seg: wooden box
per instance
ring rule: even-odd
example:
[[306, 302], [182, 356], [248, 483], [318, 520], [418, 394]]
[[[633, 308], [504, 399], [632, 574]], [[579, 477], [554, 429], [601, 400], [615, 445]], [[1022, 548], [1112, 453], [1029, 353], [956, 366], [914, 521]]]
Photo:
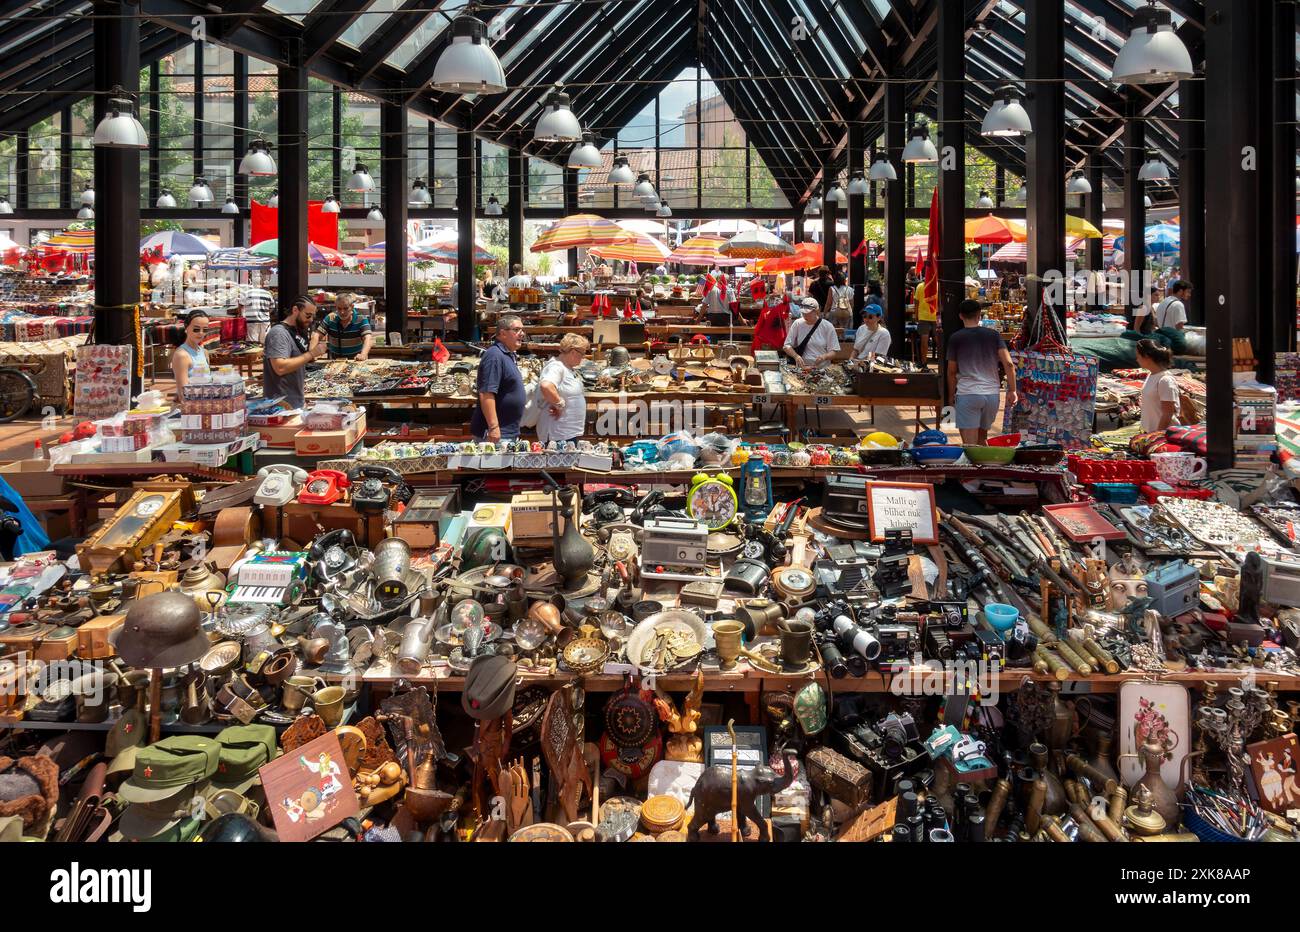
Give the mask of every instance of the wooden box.
[[72, 656], [76, 648], [77, 637], [76, 630], [64, 628], [66, 634], [51, 636], [58, 629], [51, 625], [39, 625], [40, 631], [34, 634], [24, 633], [23, 626], [16, 626], [0, 636], [0, 655], [14, 653], [24, 653], [31, 659], [50, 661], [66, 660]]
[[125, 615], [110, 615], [108, 616], [98, 616], [83, 623], [77, 630], [77, 638], [76, 655], [83, 660], [96, 660], [112, 658], [116, 653], [115, 648], [109, 644], [110, 635], [124, 624]]
[[809, 781], [812, 786], [825, 792], [833, 798], [854, 808], [871, 801], [872, 775], [867, 768], [829, 748], [822, 746], [809, 751], [805, 758]]

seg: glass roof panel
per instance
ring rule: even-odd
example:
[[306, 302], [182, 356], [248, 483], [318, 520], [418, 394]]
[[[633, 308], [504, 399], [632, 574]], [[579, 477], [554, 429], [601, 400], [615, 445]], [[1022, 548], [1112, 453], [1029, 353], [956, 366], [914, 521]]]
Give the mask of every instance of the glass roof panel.
[[871, 5], [875, 12], [878, 21], [883, 21], [888, 15], [890, 11], [890, 5], [889, 0], [871, 0]]
[[533, 29], [525, 36], [517, 39], [515, 44], [501, 59], [504, 68], [508, 68], [532, 46], [540, 38], [545, 36], [550, 28], [561, 15], [566, 12], [566, 5], [557, 3]]
[[266, 9], [286, 16], [291, 19], [301, 23], [307, 13], [309, 13], [319, 4], [320, 0], [270, 0], [266, 4]]
[[365, 13], [361, 14], [340, 36], [341, 42], [354, 48], [359, 48], [383, 23], [391, 13], [401, 6], [402, 0], [376, 0]]

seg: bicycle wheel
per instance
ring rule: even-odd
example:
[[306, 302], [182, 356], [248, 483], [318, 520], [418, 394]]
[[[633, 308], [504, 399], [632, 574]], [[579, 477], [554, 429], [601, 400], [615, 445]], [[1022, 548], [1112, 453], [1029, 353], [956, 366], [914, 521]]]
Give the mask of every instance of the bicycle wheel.
[[16, 368], [0, 368], [0, 423], [8, 423], [24, 415], [33, 405], [36, 395], [35, 383], [28, 374]]

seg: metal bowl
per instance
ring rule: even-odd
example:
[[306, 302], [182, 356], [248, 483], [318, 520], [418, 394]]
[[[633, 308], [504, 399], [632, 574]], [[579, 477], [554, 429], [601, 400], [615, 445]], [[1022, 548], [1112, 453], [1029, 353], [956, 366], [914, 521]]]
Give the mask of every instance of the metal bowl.
[[636, 626], [628, 637], [626, 648], [626, 655], [631, 663], [641, 666], [635, 658], [639, 658], [648, 644], [654, 639], [656, 627], [664, 624], [692, 632], [702, 649], [706, 649], [711, 643], [711, 636], [708, 627], [700, 617], [693, 612], [677, 609], [669, 609], [650, 616]]

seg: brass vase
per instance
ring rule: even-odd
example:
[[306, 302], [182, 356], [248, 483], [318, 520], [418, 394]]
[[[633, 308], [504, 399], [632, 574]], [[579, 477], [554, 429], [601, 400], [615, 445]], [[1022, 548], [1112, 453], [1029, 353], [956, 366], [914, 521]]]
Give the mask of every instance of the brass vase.
[[1042, 811], [1049, 814], [1063, 814], [1069, 806], [1064, 787], [1059, 777], [1050, 768], [1048, 747], [1035, 741], [1028, 749], [1032, 765], [1047, 784]]
[[1094, 768], [1108, 779], [1114, 781], [1117, 785], [1121, 782], [1117, 771], [1111, 761], [1113, 742], [1113, 732], [1100, 732], [1096, 737], [1094, 751], [1088, 762]]
[[1160, 771], [1166, 749], [1164, 745], [1158, 743], [1154, 736], [1150, 736], [1140, 749], [1140, 755], [1145, 762], [1146, 772], [1129, 791], [1135, 800], [1138, 787], [1143, 786], [1150, 792], [1152, 799], [1151, 807], [1163, 817], [1167, 825], [1174, 826], [1179, 824], [1180, 809], [1175, 792], [1167, 786], [1162, 777]]

